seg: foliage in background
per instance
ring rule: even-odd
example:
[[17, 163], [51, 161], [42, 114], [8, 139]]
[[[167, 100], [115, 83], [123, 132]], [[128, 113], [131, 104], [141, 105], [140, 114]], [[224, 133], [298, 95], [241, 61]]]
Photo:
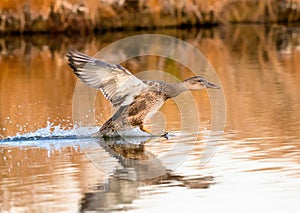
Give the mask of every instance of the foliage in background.
[[209, 25], [236, 23], [255, 22], [292, 22], [300, 20], [300, 0], [194, 0], [87, 0], [2, 0], [0, 3], [0, 33], [46, 32], [76, 31], [81, 33], [93, 31], [117, 29], [126, 29], [147, 28], [178, 27], [201, 25]]

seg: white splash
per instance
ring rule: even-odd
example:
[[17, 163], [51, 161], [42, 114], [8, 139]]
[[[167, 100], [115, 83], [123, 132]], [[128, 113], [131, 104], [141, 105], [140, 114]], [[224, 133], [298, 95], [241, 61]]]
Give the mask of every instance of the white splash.
[[46, 127], [42, 128], [39, 129], [34, 132], [24, 133], [26, 134], [21, 134], [17, 133], [16, 136], [11, 136], [4, 140], [14, 141], [15, 140], [36, 140], [41, 139], [60, 138], [65, 138], [78, 137], [82, 138], [83, 137], [87, 137], [91, 136], [99, 130], [99, 128], [97, 127], [78, 127], [76, 126], [72, 129], [65, 129], [61, 127], [61, 125], [54, 126], [54, 124], [48, 121]]

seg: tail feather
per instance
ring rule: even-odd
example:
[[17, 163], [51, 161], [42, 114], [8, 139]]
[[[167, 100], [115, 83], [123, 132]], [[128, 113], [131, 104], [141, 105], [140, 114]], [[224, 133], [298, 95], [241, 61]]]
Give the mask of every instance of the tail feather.
[[102, 126], [99, 131], [101, 135], [105, 135], [110, 132], [113, 132], [115, 129], [115, 127], [113, 123], [113, 119], [111, 118], [105, 122]]

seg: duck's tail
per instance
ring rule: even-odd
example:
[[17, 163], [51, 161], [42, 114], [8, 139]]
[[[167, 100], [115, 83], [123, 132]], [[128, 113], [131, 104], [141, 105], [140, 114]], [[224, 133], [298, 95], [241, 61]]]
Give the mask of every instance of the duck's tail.
[[105, 122], [98, 132], [95, 133], [91, 136], [94, 137], [102, 137], [111, 136], [115, 135], [115, 124], [114, 126], [113, 121], [111, 117], [110, 119]]
[[113, 118], [111, 118], [105, 122], [100, 129], [99, 132], [100, 135], [106, 135], [111, 132], [115, 131], [115, 126], [113, 120]]

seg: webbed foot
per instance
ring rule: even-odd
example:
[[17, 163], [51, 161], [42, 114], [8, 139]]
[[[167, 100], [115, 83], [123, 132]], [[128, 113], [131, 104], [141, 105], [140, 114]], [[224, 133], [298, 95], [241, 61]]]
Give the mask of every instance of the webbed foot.
[[168, 139], [169, 139], [169, 135], [170, 137], [169, 132], [163, 132], [160, 136], [165, 138]]

